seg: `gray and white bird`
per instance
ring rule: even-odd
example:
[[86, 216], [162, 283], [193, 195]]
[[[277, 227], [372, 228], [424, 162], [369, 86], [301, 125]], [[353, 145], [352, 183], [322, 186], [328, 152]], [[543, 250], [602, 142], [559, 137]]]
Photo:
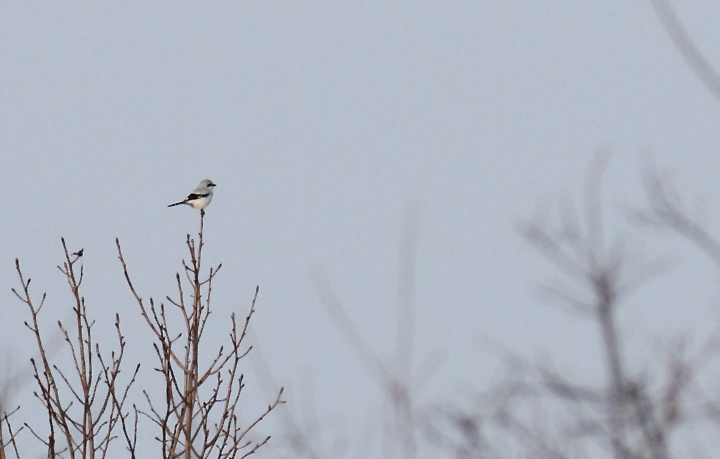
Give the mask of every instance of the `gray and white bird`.
[[203, 209], [209, 205], [212, 199], [213, 193], [213, 187], [217, 186], [211, 180], [207, 179], [202, 181], [194, 191], [188, 195], [188, 197], [182, 201], [167, 206], [170, 207], [185, 204], [189, 205], [194, 208], [203, 211]]

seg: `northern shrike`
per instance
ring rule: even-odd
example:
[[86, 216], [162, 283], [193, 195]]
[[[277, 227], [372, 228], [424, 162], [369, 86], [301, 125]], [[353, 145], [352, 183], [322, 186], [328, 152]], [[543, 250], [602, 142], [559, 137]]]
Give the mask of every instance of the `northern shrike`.
[[201, 182], [198, 186], [185, 200], [169, 205], [168, 207], [176, 206], [182, 204], [186, 204], [191, 206], [196, 209], [202, 210], [210, 204], [213, 194], [213, 189], [216, 185], [211, 180], [207, 179]]

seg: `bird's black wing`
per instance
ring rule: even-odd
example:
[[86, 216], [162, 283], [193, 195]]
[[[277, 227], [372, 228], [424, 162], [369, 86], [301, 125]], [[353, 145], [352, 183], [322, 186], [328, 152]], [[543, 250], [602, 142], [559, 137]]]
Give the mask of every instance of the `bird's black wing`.
[[187, 197], [186, 201], [190, 201], [209, 196], [209, 193], [204, 193], [200, 194], [196, 193], [192, 193]]

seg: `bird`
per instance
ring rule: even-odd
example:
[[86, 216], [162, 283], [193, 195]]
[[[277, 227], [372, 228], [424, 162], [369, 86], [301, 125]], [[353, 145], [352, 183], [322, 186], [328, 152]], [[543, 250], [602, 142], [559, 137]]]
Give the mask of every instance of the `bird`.
[[168, 207], [171, 207], [183, 204], [187, 204], [196, 209], [202, 210], [200, 211], [204, 213], [204, 208], [210, 204], [213, 194], [213, 189], [216, 185], [211, 179], [207, 179], [202, 181], [194, 191], [187, 196], [187, 198], [182, 201], [168, 205]]

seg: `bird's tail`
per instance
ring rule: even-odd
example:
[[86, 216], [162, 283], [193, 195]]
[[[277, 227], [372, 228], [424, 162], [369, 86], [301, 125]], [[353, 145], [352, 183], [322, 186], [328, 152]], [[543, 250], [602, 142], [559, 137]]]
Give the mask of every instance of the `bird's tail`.
[[183, 204], [186, 202], [184, 201], [180, 201], [182, 202], [179, 202], [168, 205], [168, 207], [171, 207]]

